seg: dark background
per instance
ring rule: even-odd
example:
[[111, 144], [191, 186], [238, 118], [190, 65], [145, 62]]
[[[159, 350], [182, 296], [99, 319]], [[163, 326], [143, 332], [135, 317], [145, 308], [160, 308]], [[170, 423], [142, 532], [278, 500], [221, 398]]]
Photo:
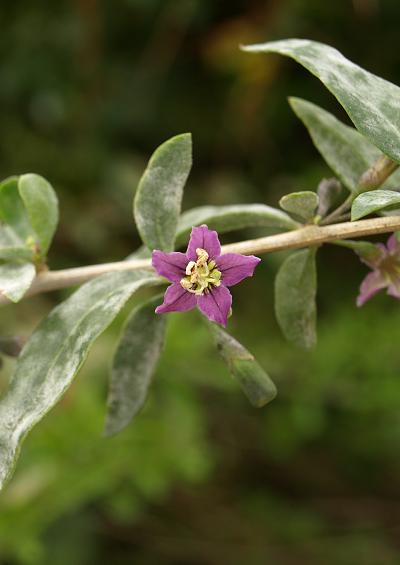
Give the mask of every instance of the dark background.
[[[326, 247], [319, 253], [319, 344], [313, 352], [302, 352], [284, 342], [273, 316], [273, 279], [283, 254], [266, 256], [255, 278], [234, 289], [234, 315], [228, 327], [258, 358], [279, 387], [278, 399], [262, 410], [252, 409], [230, 378], [195, 313], [171, 315], [167, 346], [147, 405], [132, 426], [112, 440], [102, 438], [108, 370], [125, 311], [99, 341], [69, 393], [26, 440], [14, 479], [0, 496], [0, 563], [6, 565], [92, 565], [101, 563], [151, 565], [265, 565], [392, 565], [400, 563], [400, 349], [400, 312], [398, 303], [382, 294], [360, 310], [354, 305], [358, 286], [366, 270], [348, 250]], [[333, 45], [358, 64], [396, 83], [400, 83], [399, 35], [400, 5], [397, 0], [361, 0], [328, 2], [297, 0], [215, 2], [211, 0], [60, 0], [3, 2], [1, 7], [0, 116], [0, 177], [27, 172], [42, 173], [54, 186], [61, 202], [61, 223], [49, 257], [51, 269], [122, 259], [140, 244], [130, 211], [133, 193], [150, 153], [167, 137], [191, 130], [194, 142], [194, 168], [186, 190], [184, 206], [262, 202], [275, 206], [282, 193], [315, 188], [322, 177], [331, 175], [286, 102], [287, 95], [306, 97], [346, 120], [345, 114], [323, 86], [296, 64], [281, 57], [241, 54], [237, 45], [291, 37], [311, 38]], [[1, 309], [0, 332], [29, 334], [38, 322], [66, 293], [58, 292]], [[222, 239], [232, 241], [254, 235], [250, 229]], [[0, 384], [5, 387], [12, 363], [6, 363]]]

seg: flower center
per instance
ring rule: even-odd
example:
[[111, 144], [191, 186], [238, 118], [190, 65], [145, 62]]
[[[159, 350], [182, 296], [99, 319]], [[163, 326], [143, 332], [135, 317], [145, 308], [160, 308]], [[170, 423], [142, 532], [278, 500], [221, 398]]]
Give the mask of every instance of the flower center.
[[196, 261], [191, 261], [187, 264], [185, 272], [187, 276], [180, 280], [181, 286], [186, 290], [197, 295], [207, 294], [212, 286], [218, 287], [221, 283], [221, 272], [216, 268], [217, 266], [214, 260], [209, 261], [209, 254], [203, 248], [197, 248], [196, 253], [198, 257]]
[[385, 277], [388, 282], [394, 284], [398, 284], [400, 277], [400, 264], [398, 258], [393, 256], [389, 256], [383, 260], [379, 266], [380, 271], [384, 274]]

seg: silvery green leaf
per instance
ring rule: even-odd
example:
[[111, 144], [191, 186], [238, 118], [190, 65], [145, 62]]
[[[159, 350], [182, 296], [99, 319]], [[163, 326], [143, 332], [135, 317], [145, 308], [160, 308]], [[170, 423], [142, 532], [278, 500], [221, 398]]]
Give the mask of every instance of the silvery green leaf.
[[[289, 98], [291, 107], [307, 128], [315, 145], [327, 163], [351, 192], [357, 192], [360, 179], [363, 174], [369, 168], [384, 154], [366, 138], [355, 129], [344, 124], [331, 114], [313, 103], [297, 98]], [[400, 186], [400, 171], [396, 171], [386, 182], [386, 186]]]
[[143, 286], [159, 284], [160, 279], [145, 271], [108, 273], [85, 284], [64, 302], [59, 305], [42, 321], [25, 346], [17, 362], [15, 372], [8, 389], [0, 401], [0, 488], [11, 474], [23, 440], [31, 428], [41, 420], [44, 416], [57, 402], [69, 386], [85, 359], [94, 341], [112, 321], [133, 293]]
[[300, 347], [307, 348], [313, 347], [316, 342], [316, 296], [317, 282], [315, 256], [316, 248], [311, 248], [297, 251], [288, 256], [279, 269], [275, 282], [275, 308], [277, 319], [283, 333], [287, 339]]
[[243, 47], [245, 51], [256, 53], [278, 53], [292, 58], [302, 65], [320, 80], [332, 93], [338, 100], [344, 108], [357, 129], [386, 155], [395, 161], [400, 163], [400, 88], [393, 84], [363, 69], [346, 58], [337, 50], [329, 46], [318, 42], [302, 39], [290, 39]]
[[51, 185], [41, 176], [34, 174], [25, 174], [19, 177], [18, 184], [19, 192], [24, 204], [32, 227], [37, 237], [41, 255], [45, 256], [48, 250], [57, 226], [59, 214], [58, 209], [58, 199]]
[[181, 209], [183, 190], [192, 165], [192, 143], [190, 134], [183, 134], [172, 138], [164, 143], [154, 152], [144, 173], [139, 183], [134, 202], [134, 216], [138, 229], [143, 241], [150, 250], [157, 249], [165, 251], [172, 251], [174, 246], [176, 230]]
[[375, 213], [390, 207], [395, 208], [400, 208], [400, 193], [390, 190], [372, 190], [374, 191], [365, 192], [356, 197], [352, 204], [351, 219], [353, 221], [360, 219], [370, 214]]
[[276, 387], [267, 374], [248, 350], [224, 330], [215, 324], [209, 322], [208, 325], [219, 353], [226, 363], [231, 374], [240, 386], [252, 405], [256, 407], [261, 407], [274, 399], [277, 393]]
[[166, 320], [165, 316], [155, 315], [155, 309], [162, 299], [158, 296], [137, 307], [132, 313], [125, 325], [113, 362], [108, 399], [108, 406], [105, 427], [105, 435], [110, 436], [119, 432], [129, 424], [142, 407], [146, 400], [152, 377], [164, 344]]
[[317, 193], [310, 191], [298, 191], [300, 192], [295, 192], [285, 195], [281, 198], [279, 203], [281, 208], [306, 222], [311, 221], [314, 217], [318, 207], [319, 199]]
[[31, 285], [35, 277], [36, 273], [35, 266], [31, 263], [16, 263], [11, 262], [7, 263], [0, 263], [0, 293], [13, 302], [19, 302]]
[[183, 213], [179, 220], [177, 231], [176, 241], [177, 247], [187, 242], [191, 228], [203, 224], [207, 224], [210, 229], [216, 230], [220, 233], [252, 227], [267, 227], [285, 230], [296, 229], [300, 225], [283, 211], [263, 204], [241, 204], [237, 205], [217, 206], [205, 206], [191, 209]]

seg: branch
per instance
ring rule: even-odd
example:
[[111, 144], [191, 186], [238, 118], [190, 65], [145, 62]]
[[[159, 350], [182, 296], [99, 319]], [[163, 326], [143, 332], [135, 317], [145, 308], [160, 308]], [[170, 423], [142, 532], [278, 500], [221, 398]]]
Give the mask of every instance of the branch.
[[[292, 231], [222, 246], [223, 253], [231, 252], [248, 255], [253, 254], [261, 254], [285, 250], [314, 246], [340, 239], [368, 236], [400, 230], [400, 216], [391, 216], [322, 226], [308, 225]], [[25, 296], [29, 296], [81, 284], [105, 273], [116, 271], [125, 271], [139, 269], [152, 269], [150, 258], [149, 259], [131, 260], [53, 271], [42, 272], [37, 275], [31, 287]], [[10, 302], [4, 297], [0, 295], [0, 304], [6, 304]]]

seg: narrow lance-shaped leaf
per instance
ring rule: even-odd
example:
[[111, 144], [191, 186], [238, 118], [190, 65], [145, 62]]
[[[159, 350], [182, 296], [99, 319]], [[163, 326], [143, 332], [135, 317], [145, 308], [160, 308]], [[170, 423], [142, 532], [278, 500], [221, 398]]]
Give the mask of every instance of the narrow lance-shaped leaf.
[[0, 293], [13, 302], [19, 302], [31, 285], [36, 274], [36, 271], [34, 265], [30, 263], [9, 263], [0, 264]]
[[129, 318], [124, 328], [113, 362], [108, 399], [108, 407], [105, 428], [105, 435], [109, 436], [118, 433], [129, 424], [142, 407], [145, 402], [151, 382], [152, 377], [164, 344], [166, 317], [155, 315], [155, 308], [160, 302], [160, 295], [137, 307]]
[[27, 213], [34, 231], [37, 236], [41, 255], [44, 257], [48, 250], [57, 226], [59, 214], [58, 209], [58, 199], [53, 189], [46, 179], [36, 174], [24, 174], [19, 179], [18, 184], [19, 192], [26, 208]]
[[215, 324], [207, 323], [213, 337], [214, 341], [221, 356], [227, 364], [229, 371], [240, 386], [252, 405], [256, 407], [261, 407], [274, 399], [277, 393], [276, 387], [262, 367], [261, 367], [252, 354], [230, 335], [225, 331]]
[[298, 217], [305, 222], [312, 220], [315, 215], [318, 205], [319, 199], [317, 193], [310, 191], [298, 191], [300, 192], [295, 192], [285, 195], [281, 198], [279, 203], [282, 209]]
[[400, 193], [389, 190], [375, 190], [360, 194], [353, 202], [352, 206], [351, 215], [352, 222], [353, 221], [360, 219], [370, 214], [375, 213], [390, 208], [400, 208]]
[[205, 206], [191, 209], [183, 213], [179, 220], [177, 231], [176, 242], [177, 246], [184, 244], [186, 242], [192, 227], [198, 225], [207, 224], [210, 229], [214, 229], [220, 233], [252, 227], [265, 227], [274, 228], [282, 230], [290, 230], [298, 228], [299, 224], [283, 211], [263, 204], [242, 204], [238, 205], [218, 206]]
[[134, 201], [134, 216], [138, 229], [143, 241], [150, 250], [159, 249], [165, 251], [172, 251], [174, 247], [175, 237], [181, 206], [184, 187], [192, 165], [192, 146], [190, 134], [183, 134], [174, 137], [161, 145], [153, 154], [139, 184]]
[[309, 348], [315, 345], [316, 341], [316, 293], [317, 283], [315, 257], [316, 253], [315, 247], [294, 252], [282, 264], [278, 272], [275, 283], [275, 308], [277, 319], [283, 333], [288, 340], [303, 348]]
[[0, 488], [11, 473], [23, 439], [32, 427], [54, 406], [70, 384], [86, 357], [94, 341], [112, 321], [132, 294], [141, 287], [158, 284], [160, 279], [144, 271], [108, 273], [85, 284], [69, 298], [54, 309], [35, 331], [21, 353], [9, 388], [0, 402]]
[[[291, 107], [307, 128], [315, 145], [327, 163], [351, 192], [358, 192], [360, 179], [363, 174], [369, 168], [384, 154], [355, 129], [344, 124], [331, 114], [318, 106], [307, 101], [297, 98], [289, 98]], [[389, 187], [400, 187], [400, 170], [397, 170], [384, 184]]]
[[327, 45], [309, 40], [299, 39], [289, 39], [285, 40], [247, 46], [242, 49], [249, 52], [278, 53], [292, 58], [302, 65], [319, 79], [332, 93], [342, 105], [358, 130], [386, 155], [395, 161], [400, 163], [400, 124], [399, 120], [400, 110], [400, 88], [393, 84], [365, 70], [348, 60], [337, 50]]

